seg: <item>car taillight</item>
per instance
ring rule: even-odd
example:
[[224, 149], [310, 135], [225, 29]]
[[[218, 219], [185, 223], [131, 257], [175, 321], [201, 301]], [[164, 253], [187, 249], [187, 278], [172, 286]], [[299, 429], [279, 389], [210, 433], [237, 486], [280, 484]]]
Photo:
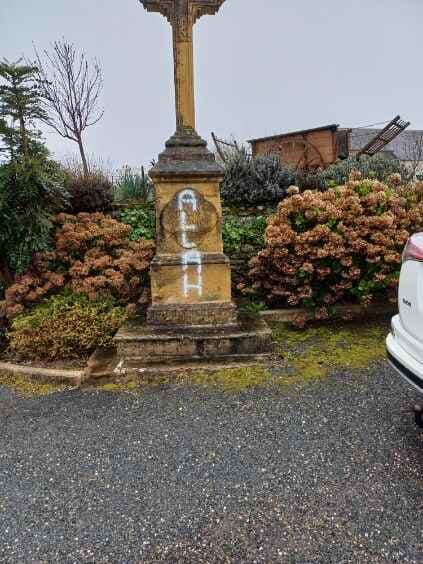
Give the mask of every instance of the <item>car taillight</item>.
[[410, 237], [407, 243], [403, 253], [403, 262], [410, 260], [423, 261], [423, 233], [417, 233]]

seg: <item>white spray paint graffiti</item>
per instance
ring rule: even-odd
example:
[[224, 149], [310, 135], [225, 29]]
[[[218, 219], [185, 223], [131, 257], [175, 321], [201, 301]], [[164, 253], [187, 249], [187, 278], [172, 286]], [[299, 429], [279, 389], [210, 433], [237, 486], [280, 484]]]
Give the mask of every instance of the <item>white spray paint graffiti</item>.
[[181, 258], [183, 271], [182, 284], [183, 293], [185, 297], [189, 297], [191, 291], [196, 291], [198, 296], [202, 297], [203, 289], [203, 269], [201, 252], [196, 250], [197, 244], [190, 240], [190, 234], [194, 233], [197, 229], [196, 224], [190, 224], [188, 220], [188, 212], [194, 213], [198, 211], [198, 201], [196, 192], [189, 188], [180, 192], [177, 197], [180, 226], [180, 233], [179, 242], [182, 247], [187, 250], [183, 253]]
[[[183, 274], [182, 283], [184, 296], [188, 297], [191, 291], [196, 291], [201, 298], [203, 291], [202, 259], [200, 251], [192, 250], [185, 252], [182, 256]], [[194, 273], [192, 267], [196, 267]], [[192, 281], [191, 278], [195, 278]]]
[[177, 199], [179, 216], [180, 226], [180, 233], [179, 242], [182, 247], [186, 249], [192, 249], [196, 247], [195, 243], [188, 240], [189, 233], [195, 232], [197, 226], [188, 223], [188, 209], [189, 207], [191, 212], [198, 212], [198, 202], [196, 193], [191, 189], [185, 189], [179, 193]]

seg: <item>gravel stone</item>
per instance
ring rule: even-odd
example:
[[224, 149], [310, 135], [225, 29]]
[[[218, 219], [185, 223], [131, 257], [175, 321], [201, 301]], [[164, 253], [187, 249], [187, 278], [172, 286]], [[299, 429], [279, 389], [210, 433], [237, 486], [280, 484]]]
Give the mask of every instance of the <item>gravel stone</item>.
[[231, 394], [200, 388], [163, 387], [139, 395], [78, 390], [68, 391], [26, 400], [0, 387], [0, 563], [52, 562], [89, 563], [127, 562], [198, 562], [381, 563], [388, 562], [415, 563], [423, 561], [422, 518], [422, 434], [415, 426], [409, 409], [418, 398], [384, 362], [366, 371], [351, 373], [342, 370], [330, 378], [301, 387], [276, 387]]

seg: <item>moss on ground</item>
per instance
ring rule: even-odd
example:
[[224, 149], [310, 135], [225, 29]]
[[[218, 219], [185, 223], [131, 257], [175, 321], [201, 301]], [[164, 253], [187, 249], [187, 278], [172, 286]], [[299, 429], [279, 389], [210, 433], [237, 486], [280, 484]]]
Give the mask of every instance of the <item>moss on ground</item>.
[[118, 392], [137, 393], [141, 393], [141, 387], [139, 383], [132, 381], [127, 382], [114, 382], [106, 383], [96, 386], [96, 390], [97, 389], [108, 392]]
[[62, 391], [68, 387], [64, 384], [58, 384], [38, 381], [23, 375], [0, 373], [0, 385], [13, 390], [21, 395], [25, 397], [36, 397], [46, 395], [57, 392]]
[[288, 371], [288, 377], [281, 383], [290, 384], [303, 383], [324, 378], [328, 376], [336, 370], [343, 369], [357, 370], [369, 368], [374, 362], [383, 358], [385, 354], [385, 339], [387, 331], [385, 324], [378, 322], [378, 323], [331, 325], [327, 326], [311, 326], [304, 330], [297, 330], [284, 324], [274, 324], [272, 328], [274, 337], [277, 343], [277, 352], [283, 359]]
[[[96, 385], [96, 389], [113, 393], [142, 393], [147, 389], [171, 385], [207, 387], [219, 391], [238, 393], [251, 388], [258, 388], [276, 384], [285, 385], [302, 385], [328, 377], [337, 370], [359, 370], [369, 368], [374, 362], [385, 357], [385, 337], [387, 333], [387, 324], [378, 322], [360, 324], [352, 323], [321, 325], [312, 325], [303, 330], [295, 329], [286, 324], [272, 323], [273, 335], [277, 344], [275, 361], [270, 369], [259, 365], [245, 367], [221, 369], [214, 372], [202, 371], [150, 378], [144, 381], [114, 382]], [[0, 374], [0, 385], [13, 389], [25, 396], [39, 396], [66, 389], [65, 385], [50, 384], [28, 379], [24, 376], [12, 376]]]
[[267, 384], [273, 380], [272, 374], [262, 366], [257, 365], [235, 368], [221, 369], [214, 372], [210, 371], [192, 371], [184, 373], [146, 377], [138, 382], [134, 381], [124, 382], [126, 381], [101, 384], [94, 388], [107, 392], [136, 393], [142, 393], [147, 389], [152, 389], [174, 385], [183, 387], [186, 386], [199, 386], [227, 392], [239, 392], [243, 390], [255, 387], [261, 387]]
[[201, 372], [184, 376], [185, 382], [206, 387], [210, 387], [222, 391], [236, 393], [247, 389], [261, 387], [265, 386], [272, 382], [273, 377], [270, 371], [259, 365], [246, 367], [222, 369], [215, 372]]

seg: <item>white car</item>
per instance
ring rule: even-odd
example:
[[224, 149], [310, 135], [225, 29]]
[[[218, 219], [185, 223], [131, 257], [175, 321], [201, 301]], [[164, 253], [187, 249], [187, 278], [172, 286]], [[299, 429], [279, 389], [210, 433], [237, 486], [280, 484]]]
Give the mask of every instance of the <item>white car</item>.
[[[405, 379], [409, 383], [421, 393], [423, 393], [423, 233], [417, 233], [410, 238], [404, 250], [403, 261], [400, 278], [398, 299], [399, 305], [399, 314], [392, 319], [392, 327], [386, 341], [389, 362]], [[414, 410], [418, 426], [423, 428], [423, 415], [421, 407], [416, 406]]]

